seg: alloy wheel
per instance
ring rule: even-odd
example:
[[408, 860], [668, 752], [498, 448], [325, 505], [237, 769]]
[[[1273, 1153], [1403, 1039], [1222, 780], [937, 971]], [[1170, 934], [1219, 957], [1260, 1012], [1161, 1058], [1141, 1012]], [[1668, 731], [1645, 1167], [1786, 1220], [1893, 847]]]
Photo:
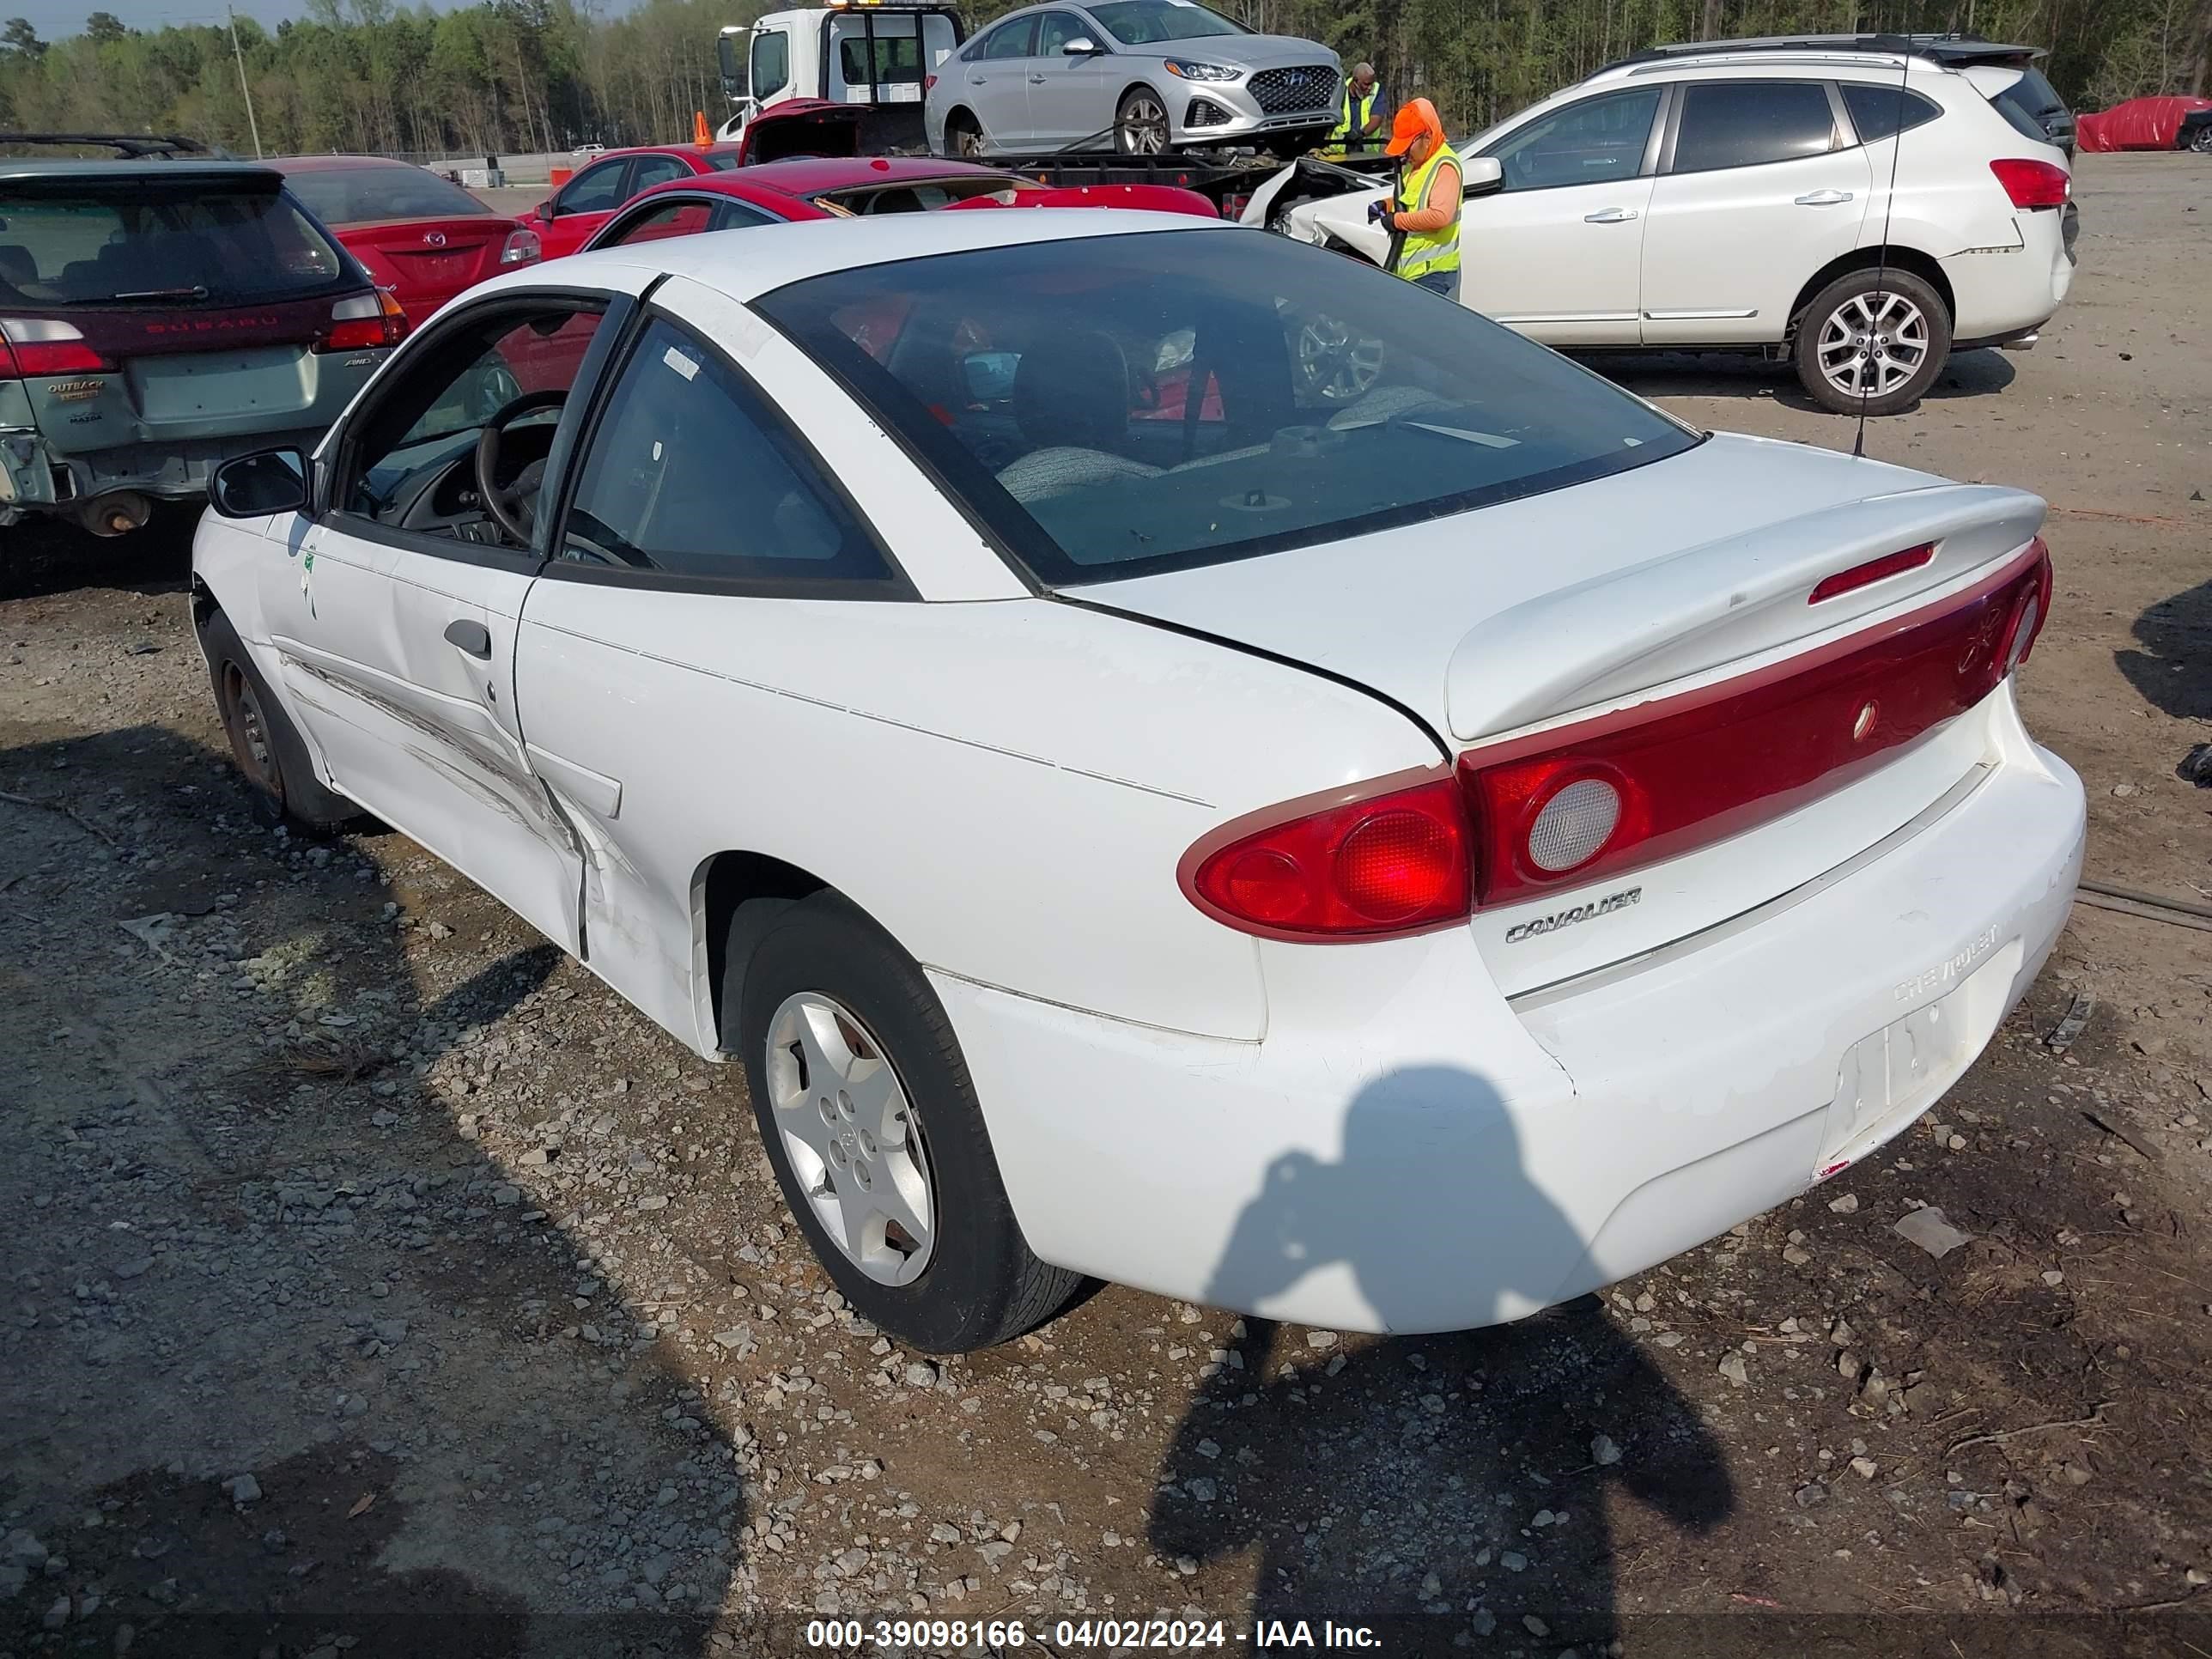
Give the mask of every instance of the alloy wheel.
[[869, 1278], [894, 1287], [912, 1283], [929, 1263], [939, 1221], [934, 1185], [917, 1115], [887, 1053], [854, 1013], [823, 992], [801, 992], [784, 1000], [769, 1024], [765, 1075], [773, 1116], [786, 1158], [815, 1218], [840, 1250]]
[[1123, 104], [1117, 132], [1125, 153], [1139, 155], [1159, 155], [1168, 148], [1168, 123], [1165, 110], [1157, 97], [1148, 92], [1134, 94]]
[[1830, 386], [1846, 398], [1874, 399], [1895, 392], [1913, 379], [1927, 362], [1930, 346], [1929, 323], [1921, 308], [1900, 293], [1877, 292], [1850, 296], [1828, 314], [1815, 348], [1820, 372]]

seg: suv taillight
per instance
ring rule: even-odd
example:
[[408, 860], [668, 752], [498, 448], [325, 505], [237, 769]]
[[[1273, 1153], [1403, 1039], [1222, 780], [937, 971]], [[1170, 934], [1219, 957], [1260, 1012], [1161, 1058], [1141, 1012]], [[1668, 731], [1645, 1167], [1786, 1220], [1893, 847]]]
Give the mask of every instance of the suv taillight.
[[0, 360], [12, 359], [14, 378], [25, 379], [72, 374], [103, 374], [114, 372], [113, 365], [87, 344], [82, 332], [71, 324], [58, 319], [0, 319], [0, 342], [4, 342], [5, 354]]
[[331, 331], [317, 349], [325, 352], [348, 351], [397, 345], [408, 331], [409, 323], [403, 307], [391, 291], [380, 289], [338, 301], [332, 307]]
[[507, 239], [499, 258], [499, 264], [503, 267], [521, 264], [537, 261], [542, 258], [542, 243], [536, 233], [526, 228], [517, 228]]
[[2070, 190], [2070, 177], [2064, 168], [2046, 161], [2005, 157], [1990, 161], [1990, 168], [2016, 210], [2040, 210], [2061, 208], [2067, 203]]

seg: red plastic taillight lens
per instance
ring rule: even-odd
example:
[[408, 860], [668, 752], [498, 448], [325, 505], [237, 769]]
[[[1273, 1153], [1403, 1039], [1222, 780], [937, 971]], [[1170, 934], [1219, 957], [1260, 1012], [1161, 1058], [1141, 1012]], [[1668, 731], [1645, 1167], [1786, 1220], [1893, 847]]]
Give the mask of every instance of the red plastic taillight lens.
[[[1662, 861], [1758, 826], [1847, 784], [1881, 763], [1884, 757], [1984, 700], [2025, 657], [2048, 607], [2049, 560], [2039, 538], [2024, 556], [1975, 588], [1751, 675], [1462, 756], [1459, 767], [1477, 837], [1475, 905], [1521, 902], [1565, 881], [1587, 882]], [[1601, 781], [1611, 799], [1583, 786]]]
[[933, 73], [925, 74], [924, 82], [925, 92], [933, 90], [938, 82], [939, 77]]
[[1928, 543], [1884, 556], [1821, 579], [1808, 596], [1808, 604], [1817, 605], [1931, 562], [1935, 556], [1935, 544]]
[[26, 379], [76, 374], [104, 374], [114, 372], [114, 366], [88, 345], [80, 330], [68, 322], [52, 319], [9, 319], [0, 321], [0, 341], [4, 341], [6, 351], [0, 362], [12, 358], [15, 378]]
[[405, 336], [410, 325], [404, 311], [392, 291], [380, 289], [371, 293], [340, 301], [332, 307], [331, 331], [317, 349], [326, 352], [348, 351], [397, 345]]
[[1181, 872], [1186, 891], [1202, 909], [1233, 927], [1265, 936], [1306, 939], [1374, 938], [1409, 933], [1466, 918], [1471, 901], [1470, 842], [1464, 795], [1452, 778], [1435, 777], [1405, 787], [1370, 785], [1289, 805], [1255, 828], [1249, 819], [1225, 827], [1190, 849]]
[[2070, 191], [2070, 176], [2063, 167], [2046, 161], [2002, 157], [1990, 161], [1990, 168], [2016, 210], [2059, 209], [2066, 204]]
[[535, 233], [526, 228], [517, 228], [507, 237], [500, 255], [499, 263], [502, 268], [538, 261], [542, 257], [542, 240]]

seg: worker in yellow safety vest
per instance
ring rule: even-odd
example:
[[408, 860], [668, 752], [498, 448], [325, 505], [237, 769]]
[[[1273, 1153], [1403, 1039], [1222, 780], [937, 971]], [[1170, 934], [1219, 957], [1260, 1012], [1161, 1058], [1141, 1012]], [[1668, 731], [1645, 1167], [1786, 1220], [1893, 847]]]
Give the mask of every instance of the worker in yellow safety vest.
[[1392, 268], [1397, 275], [1456, 300], [1461, 279], [1460, 223], [1463, 173], [1457, 156], [1447, 143], [1440, 118], [1430, 100], [1418, 97], [1397, 111], [1386, 153], [1401, 158], [1400, 179], [1393, 196], [1370, 205], [1369, 219], [1402, 234]]
[[1372, 64], [1357, 63], [1341, 90], [1339, 120], [1328, 136], [1329, 146], [1340, 149], [1358, 147], [1382, 132], [1384, 103]]

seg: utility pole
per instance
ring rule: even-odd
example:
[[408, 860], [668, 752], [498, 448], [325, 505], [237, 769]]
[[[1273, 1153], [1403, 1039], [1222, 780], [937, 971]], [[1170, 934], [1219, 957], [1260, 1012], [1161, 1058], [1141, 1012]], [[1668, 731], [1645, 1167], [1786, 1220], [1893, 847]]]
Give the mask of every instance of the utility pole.
[[226, 14], [242, 94], [249, 121], [257, 161], [264, 159], [252, 97], [235, 26], [234, 10], [227, 3]]

